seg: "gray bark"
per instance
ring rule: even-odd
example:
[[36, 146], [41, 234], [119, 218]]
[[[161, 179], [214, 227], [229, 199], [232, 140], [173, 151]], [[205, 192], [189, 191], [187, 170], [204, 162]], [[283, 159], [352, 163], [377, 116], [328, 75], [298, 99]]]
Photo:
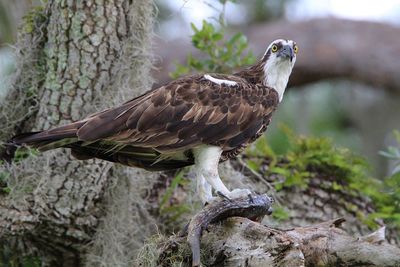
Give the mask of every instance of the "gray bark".
[[222, 227], [211, 227], [205, 238], [210, 238], [211, 242], [207, 244], [206, 249], [212, 256], [208, 258], [217, 260], [209, 265], [213, 266], [309, 266], [400, 266], [400, 249], [384, 241], [384, 229], [379, 230], [366, 237], [353, 237], [349, 235], [339, 227], [342, 222], [340, 219], [305, 227], [301, 227], [285, 230], [268, 227], [244, 218], [232, 218], [225, 222]]
[[[261, 224], [242, 217], [231, 217], [221, 223], [216, 223], [225, 218], [227, 214], [218, 214], [217, 210], [226, 209], [220, 206], [228, 204], [213, 203], [214, 207], [210, 208], [206, 207], [192, 220], [188, 227], [187, 240], [184, 235], [172, 236], [166, 239], [161, 238], [152, 245], [144, 248], [139, 262], [140, 266], [250, 266], [255, 267], [260, 266], [327, 266], [367, 266], [392, 267], [400, 265], [400, 249], [394, 245], [388, 244], [385, 240], [385, 227], [365, 236], [354, 237], [350, 235], [340, 228], [341, 224], [346, 220], [342, 218], [328, 221], [310, 226], [299, 227], [287, 229], [276, 228]], [[241, 216], [246, 216], [246, 210], [251, 202], [236, 199], [229, 205], [241, 213]], [[211, 225], [202, 220], [211, 213], [215, 216], [223, 217], [216, 221]], [[196, 241], [198, 233], [192, 229], [207, 228], [203, 233], [201, 247]], [[202, 252], [200, 256], [200, 246]]]
[[[151, 66], [150, 47], [154, 8], [152, 1], [139, 0], [91, 1], [68, 1], [50, 0], [43, 11], [33, 16], [31, 30], [27, 30], [20, 36], [19, 45], [20, 50], [19, 69], [15, 77], [14, 86], [1, 110], [4, 127], [1, 134], [3, 140], [17, 132], [46, 129], [71, 122], [132, 97], [150, 87], [152, 82], [148, 74]], [[140, 219], [136, 207], [142, 186], [133, 183], [128, 176], [133, 174], [117, 168], [110, 172], [112, 165], [103, 161], [93, 160], [82, 162], [74, 160], [65, 151], [59, 150], [25, 160], [21, 163], [2, 167], [2, 171], [9, 173], [8, 186], [11, 190], [10, 194], [1, 196], [0, 233], [3, 240], [17, 235], [21, 241], [29, 242], [41, 255], [45, 263], [52, 266], [73, 264], [81, 264], [86, 259], [88, 266], [95, 261], [104, 262], [108, 266], [121, 266], [132, 257], [135, 244], [127, 244], [122, 250], [132, 252], [120, 259], [121, 263], [112, 264], [107, 251], [119, 250], [126, 238], [117, 238], [105, 247], [101, 245], [104, 238], [99, 230], [105, 227], [103, 219], [128, 214], [127, 228], [120, 235], [124, 236], [129, 231], [135, 233], [134, 220]], [[120, 205], [117, 211], [112, 209], [122, 199], [114, 198], [114, 194], [122, 188], [126, 189], [121, 195], [126, 196], [126, 190], [131, 192], [125, 205]], [[137, 180], [144, 175], [136, 172]]]

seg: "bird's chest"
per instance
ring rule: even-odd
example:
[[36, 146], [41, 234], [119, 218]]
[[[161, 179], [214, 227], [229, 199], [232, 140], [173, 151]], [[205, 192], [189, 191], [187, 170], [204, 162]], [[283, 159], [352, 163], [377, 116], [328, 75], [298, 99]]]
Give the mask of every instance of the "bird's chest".
[[263, 135], [271, 121], [271, 117], [270, 115], [266, 117], [265, 117], [261, 126], [258, 131], [256, 131], [253, 135], [246, 139], [239, 145], [234, 148], [232, 148], [224, 150], [221, 156], [221, 161], [223, 161], [234, 158], [240, 154], [248, 145], [252, 143], [256, 140], [261, 136]]

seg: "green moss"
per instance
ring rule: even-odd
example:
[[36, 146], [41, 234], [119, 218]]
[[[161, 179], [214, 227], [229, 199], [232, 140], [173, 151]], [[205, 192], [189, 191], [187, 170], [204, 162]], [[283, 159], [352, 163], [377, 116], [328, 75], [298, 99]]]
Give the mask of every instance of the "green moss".
[[[38, 151], [39, 150], [25, 147], [23, 148], [18, 148], [15, 152], [13, 160], [13, 164], [17, 164], [25, 159], [29, 157], [35, 157], [38, 155]], [[11, 188], [9, 186], [9, 180], [11, 175], [9, 172], [6, 168], [1, 168], [0, 171], [0, 193], [3, 193], [8, 194], [11, 192]], [[25, 186], [23, 191], [27, 193], [33, 191], [33, 187], [31, 186]], [[0, 165], [4, 162], [0, 161]]]
[[[8, 179], [10, 175], [10, 173], [6, 171], [0, 171], [0, 192], [2, 193], [6, 193], [6, 194], [10, 193], [11, 190], [10, 189], [8, 186]], [[2, 163], [0, 160], [0, 164]]]
[[[24, 62], [20, 67], [22, 69], [23, 77], [16, 85], [16, 87], [24, 91], [28, 100], [35, 98], [46, 74], [45, 65], [46, 67], [46, 59], [43, 48], [47, 40], [47, 28], [46, 30], [47, 16], [43, 6], [35, 6], [24, 16], [23, 21], [19, 29], [19, 45], [21, 49], [20, 58], [18, 61]], [[30, 101], [27, 105], [33, 105]]]
[[160, 266], [160, 262], [162, 262], [162, 266], [167, 266], [171, 267], [180, 266], [189, 266], [189, 260], [191, 257], [191, 251], [187, 243], [184, 238], [178, 237], [173, 235], [168, 238], [160, 234], [158, 234], [153, 236], [146, 240], [144, 245], [139, 251], [136, 264], [139, 266], [147, 267]]
[[331, 186], [335, 190], [339, 190], [343, 189], [343, 184], [347, 184], [350, 189], [358, 189], [360, 181], [371, 179], [368, 176], [369, 167], [365, 160], [361, 157], [354, 154], [348, 149], [335, 147], [330, 139], [326, 138], [309, 138], [294, 135], [292, 131], [285, 127], [282, 127], [285, 134], [289, 142], [289, 149], [286, 154], [278, 156], [269, 146], [264, 137], [247, 151], [247, 155], [254, 161], [254, 156], [259, 156], [263, 155], [270, 159], [268, 171], [268, 175], [276, 174], [284, 176], [285, 180], [275, 186], [279, 190], [285, 187], [296, 186], [300, 186], [307, 187], [308, 182], [314, 175], [319, 174], [329, 177], [336, 177]]
[[31, 34], [36, 29], [38, 25], [42, 24], [47, 19], [45, 14], [44, 11], [44, 7], [42, 6], [36, 6], [38, 7], [33, 7], [23, 18], [23, 22], [21, 30], [24, 34], [25, 33]]
[[290, 217], [289, 211], [283, 207], [282, 206], [274, 205], [273, 209], [272, 218], [278, 221], [278, 222], [283, 221], [285, 221], [289, 219]]
[[[186, 237], [182, 237], [178, 235], [171, 235], [169, 238], [160, 234], [157, 234], [146, 240], [144, 245], [140, 250], [138, 254], [135, 266], [152, 267], [156, 266], [177, 267], [187, 267], [191, 266], [192, 252], [186, 240]], [[216, 257], [212, 248], [209, 244], [215, 243], [217, 237], [209, 235], [207, 235], [206, 240], [202, 240], [201, 249], [201, 260], [202, 266], [214, 266]]]
[[[285, 126], [281, 128], [289, 142], [289, 148], [285, 155], [278, 155], [269, 146], [265, 138], [261, 138], [246, 151], [247, 162], [251, 168], [261, 171], [259, 166], [268, 163], [269, 167], [266, 171], [266, 176], [278, 176], [282, 178], [274, 184], [277, 191], [295, 186], [306, 190], [311, 181], [318, 176], [319, 179], [326, 180], [326, 183], [322, 182], [318, 187], [352, 197], [368, 197], [377, 212], [367, 214], [356, 205], [349, 203], [344, 200], [341, 203], [346, 210], [354, 214], [363, 222], [372, 228], [377, 226], [376, 219], [383, 219], [385, 223], [395, 228], [400, 228], [400, 172], [381, 180], [376, 179], [370, 176], [370, 167], [362, 157], [353, 153], [349, 149], [336, 147], [329, 138], [321, 138], [298, 136]], [[277, 219], [281, 220], [288, 219], [282, 209], [275, 209]]]

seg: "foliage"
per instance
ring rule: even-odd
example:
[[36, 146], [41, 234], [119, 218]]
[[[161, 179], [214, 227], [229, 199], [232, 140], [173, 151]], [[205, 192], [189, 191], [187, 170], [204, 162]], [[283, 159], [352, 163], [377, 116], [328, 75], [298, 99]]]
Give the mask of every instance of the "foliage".
[[[355, 181], [360, 181], [367, 178], [366, 174], [368, 169], [367, 164], [362, 158], [351, 153], [348, 149], [342, 148], [337, 148], [333, 145], [331, 140], [327, 138], [308, 138], [301, 136], [296, 136], [289, 128], [282, 126], [282, 130], [289, 142], [289, 148], [285, 155], [279, 156], [270, 148], [264, 137], [247, 151], [248, 155], [265, 155], [271, 160], [268, 172], [274, 174], [285, 176], [285, 180], [275, 185], [276, 189], [280, 190], [286, 187], [295, 186], [306, 187], [309, 180], [317, 173], [323, 173], [329, 176], [339, 177], [341, 182], [346, 182], [350, 185]], [[358, 186], [353, 187], [358, 189]]]
[[389, 159], [394, 161], [395, 165], [389, 177], [384, 178], [379, 192], [374, 192], [374, 200], [376, 200], [378, 211], [371, 216], [374, 218], [382, 218], [400, 228], [400, 131], [396, 130], [393, 134], [397, 143], [397, 147], [389, 146], [386, 151], [380, 151], [381, 155]]
[[380, 151], [379, 154], [389, 159], [394, 161], [395, 165], [395, 166], [392, 171], [392, 175], [395, 175], [396, 173], [400, 173], [400, 131], [396, 130], [393, 133], [393, 134], [398, 146], [397, 147], [391, 146], [388, 147], [386, 151]]
[[192, 210], [190, 206], [185, 203], [181, 203], [173, 201], [174, 196], [174, 192], [176, 191], [178, 187], [187, 187], [188, 183], [187, 179], [183, 179], [186, 173], [186, 169], [181, 170], [172, 180], [170, 184], [166, 190], [163, 196], [161, 197], [159, 206], [160, 208], [160, 214], [166, 218], [166, 223], [177, 224], [177, 221]]
[[278, 222], [283, 221], [285, 221], [289, 219], [290, 218], [289, 211], [283, 207], [278, 205], [274, 205], [273, 209], [272, 218], [278, 221]]
[[[284, 177], [274, 184], [276, 191], [295, 186], [305, 189], [309, 186], [310, 181], [318, 175], [331, 182], [326, 185], [321, 183], [320, 187], [325, 187], [329, 186], [329, 190], [344, 192], [352, 197], [362, 196], [370, 198], [375, 207], [376, 212], [369, 214], [365, 216], [363, 211], [358, 210], [356, 206], [346, 203], [345, 208], [354, 212], [370, 227], [376, 227], [375, 219], [379, 218], [384, 220], [386, 224], [391, 225], [396, 228], [400, 228], [400, 173], [398, 172], [382, 181], [369, 176], [370, 167], [362, 157], [356, 155], [346, 148], [339, 148], [335, 147], [330, 139], [326, 138], [321, 138], [297, 136], [287, 127], [282, 127], [285, 134], [290, 144], [287, 153], [283, 155], [279, 155], [269, 147], [268, 142], [263, 137], [247, 150], [246, 154], [249, 158], [248, 163], [251, 168], [259, 170], [263, 159], [268, 158], [269, 167], [266, 171], [266, 176], [277, 176]], [[274, 210], [279, 213], [274, 217], [279, 220], [284, 220], [288, 218], [288, 214], [281, 206]]]
[[[248, 42], [246, 37], [243, 33], [239, 32], [235, 34], [231, 37], [227, 37], [227, 26], [224, 17], [224, 10], [223, 8], [218, 19], [214, 18], [218, 22], [216, 26], [209, 22], [203, 20], [201, 28], [197, 28], [192, 22], [191, 27], [194, 33], [192, 36], [192, 43], [195, 48], [205, 55], [203, 59], [196, 58], [191, 54], [188, 55], [186, 65], [178, 64], [177, 63], [176, 70], [169, 75], [174, 78], [193, 72], [207, 72], [226, 73], [244, 65], [249, 65], [255, 62], [255, 58], [251, 52], [245, 52], [248, 46]], [[220, 0], [221, 4], [225, 5], [228, 1], [224, 1]]]

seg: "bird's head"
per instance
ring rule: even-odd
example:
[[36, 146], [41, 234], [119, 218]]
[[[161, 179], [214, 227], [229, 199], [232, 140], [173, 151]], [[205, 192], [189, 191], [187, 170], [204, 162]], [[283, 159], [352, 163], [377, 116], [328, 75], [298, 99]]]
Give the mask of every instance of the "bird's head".
[[292, 40], [277, 39], [270, 44], [267, 49], [263, 57], [263, 61], [271, 65], [285, 65], [293, 68], [296, 61], [296, 57], [298, 52], [298, 47], [296, 43]]
[[293, 67], [296, 61], [298, 51], [298, 47], [296, 43], [292, 40], [277, 39], [270, 44], [267, 49], [262, 59], [263, 68], [264, 72], [264, 84], [273, 88], [277, 90], [280, 96], [281, 100], [285, 89]]

